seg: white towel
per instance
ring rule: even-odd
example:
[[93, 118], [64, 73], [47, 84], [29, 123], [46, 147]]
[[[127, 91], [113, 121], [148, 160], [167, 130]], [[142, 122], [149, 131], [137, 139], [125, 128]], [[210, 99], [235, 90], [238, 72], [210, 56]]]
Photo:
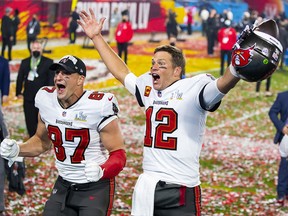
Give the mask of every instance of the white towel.
[[132, 201], [132, 208], [131, 215], [134, 216], [153, 216], [154, 210], [154, 198], [156, 185], [159, 180], [158, 178], [151, 176], [146, 173], [142, 173], [139, 177], [136, 184], [133, 192]]

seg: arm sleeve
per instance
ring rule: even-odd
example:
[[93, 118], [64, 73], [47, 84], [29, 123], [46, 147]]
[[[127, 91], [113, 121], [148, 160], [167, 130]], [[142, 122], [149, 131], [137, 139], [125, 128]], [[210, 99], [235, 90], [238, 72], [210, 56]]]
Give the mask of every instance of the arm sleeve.
[[203, 94], [203, 105], [206, 110], [210, 110], [211, 109], [217, 104], [218, 104], [225, 95], [226, 94], [221, 93], [219, 90], [217, 86], [217, 80], [210, 82], [204, 87]]
[[112, 152], [110, 152], [108, 160], [105, 163], [100, 166], [103, 170], [103, 174], [102, 179], [105, 179], [114, 177], [118, 175], [123, 169], [126, 163], [126, 153], [124, 149], [120, 149]]

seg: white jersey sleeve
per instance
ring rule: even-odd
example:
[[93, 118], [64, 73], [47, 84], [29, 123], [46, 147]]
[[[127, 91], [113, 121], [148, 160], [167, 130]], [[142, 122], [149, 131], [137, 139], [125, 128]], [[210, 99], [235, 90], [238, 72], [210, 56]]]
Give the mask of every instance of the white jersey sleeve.
[[130, 73], [127, 75], [126, 76], [124, 80], [124, 85], [129, 92], [134, 95], [135, 95], [136, 89], [136, 81], [137, 77], [132, 73]]
[[113, 94], [109, 93], [105, 93], [105, 98], [106, 96], [108, 100], [103, 100], [103, 114], [102, 112], [103, 119], [100, 123], [98, 127], [98, 130], [101, 131], [102, 129], [103, 128], [113, 120], [117, 118], [117, 115], [119, 111], [119, 107], [118, 102]]
[[203, 94], [203, 99], [204, 103], [203, 106], [204, 106], [206, 110], [210, 110], [226, 95], [221, 92], [220, 92], [217, 86], [217, 80], [214, 82], [210, 82], [205, 86]]

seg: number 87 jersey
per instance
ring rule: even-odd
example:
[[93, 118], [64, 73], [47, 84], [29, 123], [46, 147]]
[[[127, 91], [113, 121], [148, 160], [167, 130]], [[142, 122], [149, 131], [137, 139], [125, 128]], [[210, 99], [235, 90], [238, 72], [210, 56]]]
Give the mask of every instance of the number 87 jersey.
[[100, 131], [113, 120], [117, 118], [117, 114], [119, 110], [117, 101], [114, 95], [110, 93], [96, 92], [86, 90], [76, 102], [67, 108], [63, 108], [60, 104], [57, 98], [57, 93], [54, 87], [43, 87], [38, 92], [35, 98], [35, 105], [39, 110], [39, 114], [47, 129], [49, 137], [53, 144], [56, 162], [56, 166], [60, 175], [67, 181], [78, 183], [86, 183], [87, 181], [84, 170], [86, 165], [80, 163], [83, 160], [90, 161], [94, 161], [100, 165], [104, 163], [108, 158], [108, 152], [100, 141]]
[[190, 187], [194, 187], [200, 184], [199, 171], [199, 158], [202, 145], [202, 139], [204, 134], [207, 115], [207, 111], [202, 108], [199, 95], [206, 84], [212, 81], [211, 76], [204, 75], [200, 75], [190, 78], [179, 80], [161, 91], [157, 91], [153, 87], [151, 75], [145, 74], [136, 79], [136, 91], [135, 95], [140, 106], [145, 106], [146, 116], [146, 128], [144, 141], [143, 166], [143, 170], [151, 175], [156, 176], [163, 181], [184, 185]]

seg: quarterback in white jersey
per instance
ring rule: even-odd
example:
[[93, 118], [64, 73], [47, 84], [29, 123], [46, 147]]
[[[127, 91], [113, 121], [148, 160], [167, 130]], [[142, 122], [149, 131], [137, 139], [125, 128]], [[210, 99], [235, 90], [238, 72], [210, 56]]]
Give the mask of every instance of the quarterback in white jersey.
[[201, 215], [201, 193], [199, 173], [199, 159], [205, 127], [207, 111], [213, 111], [217, 109], [224, 95], [232, 89], [240, 79], [236, 76], [235, 71], [231, 72], [228, 67], [224, 76], [216, 80], [210, 75], [199, 75], [192, 78], [180, 79], [185, 72], [185, 59], [182, 51], [175, 47], [169, 45], [157, 47], [154, 52], [150, 72], [137, 78], [104, 40], [101, 34], [104, 18], [97, 22], [94, 12], [90, 9], [90, 15], [85, 10], [80, 13], [81, 18], [78, 22], [88, 37], [92, 39], [94, 46], [98, 52], [111, 73], [136, 97], [140, 106], [145, 107], [146, 119], [146, 127], [144, 141], [143, 172], [138, 179], [133, 194], [131, 215], [142, 216], [163, 215], [167, 216], [184, 215]]
[[34, 136], [22, 144], [17, 144], [15, 140], [9, 139], [4, 139], [1, 144], [0, 152], [2, 157], [8, 159], [10, 164], [14, 162], [18, 156], [29, 157], [33, 157], [37, 156], [53, 147], [57, 169], [59, 174], [51, 194], [45, 205], [43, 215], [46, 216], [65, 215], [74, 216], [80, 215], [91, 216], [93, 215], [104, 216], [110, 215], [112, 210], [115, 188], [115, 176], [124, 168], [126, 161], [126, 154], [124, 148], [124, 143], [120, 128], [119, 121], [117, 116], [119, 109], [117, 101], [114, 94], [95, 91], [85, 90], [83, 88], [86, 75], [86, 67], [83, 61], [76, 56], [66, 55], [59, 62], [51, 65], [50, 69], [55, 72], [54, 80], [55, 86], [49, 86], [43, 87], [37, 92], [35, 100], [35, 105], [39, 110], [37, 130]]
[[[146, 117], [146, 127], [144, 141], [143, 172], [138, 179], [132, 196], [132, 216], [150, 216], [201, 215], [201, 196], [199, 170], [199, 159], [208, 111], [213, 111], [217, 109], [223, 97], [239, 82], [240, 78], [252, 82], [267, 78], [276, 69], [281, 49], [276, 39], [267, 33], [256, 35], [249, 27], [241, 35], [241, 40], [238, 40], [233, 49], [232, 63], [221, 77], [215, 79], [210, 75], [198, 75], [191, 78], [181, 79], [185, 71], [185, 59], [181, 50], [171, 45], [164, 45], [157, 47], [154, 51], [150, 72], [137, 78], [106, 42], [101, 34], [105, 18], [101, 18], [98, 22], [92, 9], [89, 9], [90, 15], [85, 11], [80, 12], [81, 20], [77, 21], [86, 34], [93, 42], [96, 49], [111, 73], [136, 97], [140, 106], [145, 107]], [[271, 23], [261, 28], [277, 33], [277, 24]], [[272, 58], [268, 55], [263, 57], [263, 51], [260, 55], [257, 50], [270, 50]], [[263, 49], [259, 48], [254, 49], [257, 40], [258, 48], [265, 44]], [[254, 46], [246, 48], [250, 43]]]

